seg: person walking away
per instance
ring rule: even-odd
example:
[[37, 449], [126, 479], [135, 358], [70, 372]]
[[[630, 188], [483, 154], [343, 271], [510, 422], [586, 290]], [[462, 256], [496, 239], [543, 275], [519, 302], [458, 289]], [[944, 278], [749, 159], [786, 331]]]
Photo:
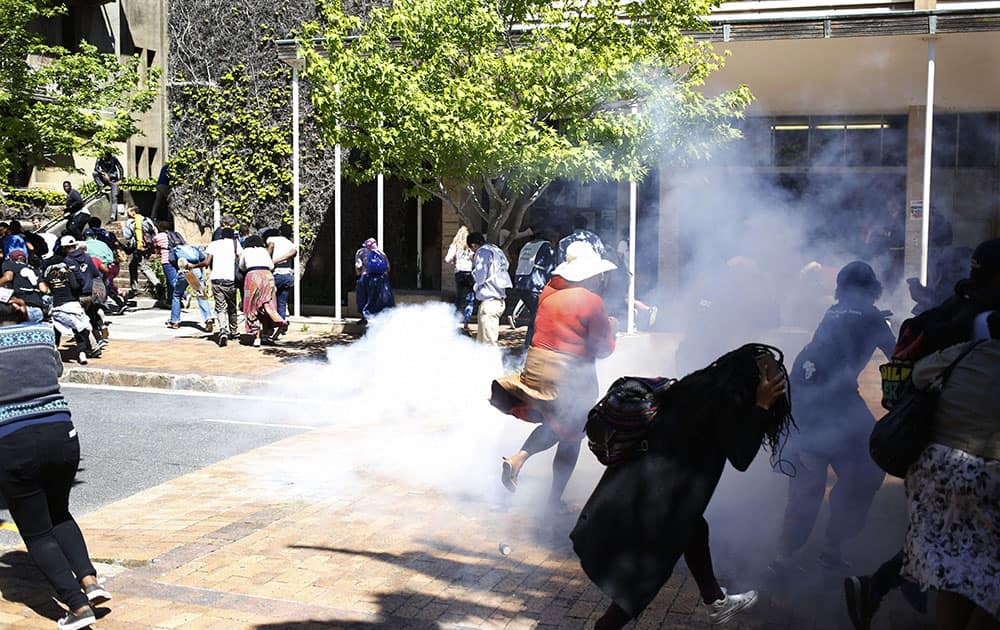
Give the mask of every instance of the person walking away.
[[[185, 240], [178, 232], [174, 231], [169, 223], [165, 221], [158, 221], [156, 225], [157, 231], [153, 239], [155, 251], [159, 256], [165, 279], [164, 303], [163, 308], [172, 309], [174, 287], [176, 283], [178, 272], [176, 264], [171, 261], [171, 253], [174, 247], [184, 244]], [[172, 327], [169, 319], [167, 325]]]
[[128, 219], [123, 223], [123, 237], [125, 241], [124, 248], [126, 252], [130, 257], [128, 269], [129, 273], [130, 289], [125, 298], [130, 299], [136, 296], [138, 292], [138, 279], [140, 268], [144, 265], [148, 266], [144, 260], [155, 251], [155, 238], [157, 231], [156, 225], [148, 218], [140, 214], [138, 207], [134, 206], [129, 206], [126, 211]]
[[27, 263], [23, 250], [15, 250], [10, 257], [4, 259], [0, 273], [0, 286], [9, 288], [13, 290], [13, 295], [24, 302], [28, 321], [35, 323], [43, 321], [45, 306], [43, 296], [49, 293], [49, 289], [38, 270]]
[[1000, 414], [1000, 314], [995, 311], [987, 316], [989, 340], [968, 342], [935, 353], [917, 362], [912, 373], [913, 384], [918, 388], [926, 388], [953, 362], [958, 361], [940, 394], [932, 421], [931, 442], [907, 473], [905, 483], [909, 517], [903, 552], [902, 575], [918, 584], [922, 590], [934, 589], [937, 593], [936, 630], [960, 630], [966, 628], [976, 609], [980, 609], [996, 621], [1000, 621]]
[[445, 257], [445, 262], [455, 267], [454, 275], [456, 288], [455, 307], [462, 317], [463, 329], [468, 332], [475, 305], [475, 299], [474, 282], [472, 274], [474, 253], [467, 243], [469, 233], [467, 227], [462, 224], [456, 233]]
[[161, 220], [170, 221], [172, 217], [169, 206], [170, 181], [168, 167], [165, 163], [161, 168], [158, 175], [153, 206], [151, 212], [153, 220]]
[[[295, 282], [293, 262], [298, 253], [296, 246], [292, 240], [292, 227], [286, 223], [282, 223], [278, 230], [278, 235], [266, 239], [267, 250], [271, 253], [274, 268], [273, 273], [275, 282], [277, 307], [279, 315], [286, 320], [288, 316], [288, 306], [289, 296]], [[282, 329], [282, 334], [286, 331]]]
[[83, 534], [69, 511], [69, 497], [80, 462], [80, 444], [69, 406], [60, 391], [59, 380], [62, 366], [55, 344], [55, 335], [51, 326], [37, 322], [26, 323], [23, 302], [14, 299], [0, 304], [0, 344], [5, 349], [0, 367], [0, 490], [30, 557], [55, 591], [58, 599], [70, 610], [56, 622], [58, 630], [80, 630], [97, 622], [92, 607], [111, 600], [111, 595], [99, 585]]
[[503, 251], [495, 245], [486, 243], [484, 235], [479, 232], [472, 232], [468, 238], [468, 245], [474, 253], [473, 264], [473, 273], [475, 297], [480, 302], [477, 317], [477, 342], [493, 345], [497, 345], [499, 338], [499, 321], [505, 309], [506, 289], [513, 286], [508, 271], [509, 263]]
[[[513, 289], [529, 314], [529, 319], [524, 346], [530, 349], [535, 329], [535, 321], [539, 297], [552, 276], [556, 258], [555, 249], [559, 237], [552, 230], [546, 230], [544, 237], [531, 241], [524, 245], [519, 255], [513, 283]], [[515, 322], [512, 317], [512, 328]]]
[[57, 336], [62, 335], [72, 336], [76, 343], [72, 351], [81, 365], [86, 365], [89, 357], [99, 356], [100, 352], [90, 340], [91, 324], [78, 298], [83, 282], [81, 274], [76, 266], [66, 263], [65, 254], [69, 248], [76, 248], [76, 238], [65, 234], [57, 243], [55, 253], [46, 260], [42, 272], [44, 280], [52, 294], [52, 308], [50, 314]]
[[212, 241], [206, 249], [204, 260], [196, 264], [197, 267], [208, 267], [211, 271], [211, 286], [219, 328], [216, 343], [221, 347], [225, 347], [228, 341], [238, 339], [237, 295], [236, 274], [242, 250], [232, 228], [224, 228], [217, 233], [219, 237]]
[[395, 305], [391, 285], [389, 278], [390, 264], [387, 256], [379, 247], [377, 241], [373, 238], [368, 238], [356, 253], [355, 258], [355, 270], [359, 274], [356, 289], [356, 297], [358, 308], [364, 322], [378, 313]]
[[501, 460], [501, 482], [511, 492], [516, 491], [520, 471], [531, 456], [557, 446], [548, 503], [559, 508], [562, 495], [576, 465], [589, 411], [599, 396], [595, 361], [610, 356], [615, 347], [615, 321], [608, 316], [597, 290], [602, 283], [602, 274], [614, 269], [614, 264], [601, 258], [588, 243], [579, 242], [571, 245], [566, 262], [555, 268], [553, 277], [540, 295], [533, 342], [527, 353], [523, 373], [495, 380], [494, 391], [499, 387], [522, 404], [518, 405], [500, 404], [500, 408], [522, 419], [539, 424], [516, 453]]
[[117, 219], [119, 188], [124, 176], [124, 170], [119, 160], [110, 152], [106, 152], [103, 156], [97, 159], [92, 175], [99, 191], [103, 191], [106, 186], [110, 187], [109, 198], [111, 207], [109, 220], [113, 221]]
[[789, 490], [778, 554], [771, 567], [776, 573], [785, 574], [795, 565], [795, 555], [810, 536], [827, 488], [827, 470], [831, 467], [838, 478], [829, 495], [830, 513], [823, 548], [817, 559], [822, 567], [844, 573], [849, 566], [842, 558], [841, 545], [862, 530], [873, 499], [884, 479], [884, 473], [872, 461], [868, 452], [868, 439], [875, 420], [858, 391], [857, 380], [877, 348], [890, 357], [895, 341], [886, 319], [891, 313], [880, 310], [874, 305], [881, 295], [882, 287], [868, 263], [855, 261], [842, 268], [837, 277], [836, 303], [829, 308], [811, 340], [796, 358], [791, 375], [792, 391], [800, 431], [789, 440], [788, 450], [796, 472], [789, 480]]
[[[973, 252], [969, 264], [968, 277], [957, 283], [951, 296], [941, 304], [904, 322], [892, 358], [896, 360], [916, 361], [936, 352], [972, 340], [988, 339], [996, 335], [989, 330], [988, 319], [996, 310], [1000, 310], [1000, 239], [990, 239], [979, 244]], [[921, 598], [916, 586], [901, 576], [905, 553], [901, 550], [870, 575], [856, 575], [846, 578], [844, 584], [848, 613], [856, 629], [868, 630], [883, 598], [896, 588], [900, 588], [904, 596], [920, 611], [926, 608], [925, 598]]]
[[585, 574], [613, 601], [594, 627], [598, 630], [617, 630], [642, 613], [671, 576], [677, 561], [683, 556], [696, 583], [711, 625], [723, 624], [755, 605], [758, 596], [754, 590], [732, 595], [720, 586], [714, 572], [709, 543], [709, 526], [704, 516], [728, 460], [740, 473], [747, 470], [763, 444], [776, 459], [784, 436], [793, 425], [782, 354], [778, 349], [758, 344], [747, 344], [720, 357], [704, 368], [688, 375], [659, 394], [656, 414], [645, 437], [646, 448], [606, 470], [582, 510], [570, 537]]
[[231, 213], [223, 213], [220, 217], [220, 226], [213, 231], [212, 237], [212, 241], [218, 240], [223, 230], [227, 228], [231, 229], [235, 234], [237, 222], [235, 215]]
[[606, 247], [600, 237], [588, 228], [589, 223], [586, 217], [581, 214], [577, 214], [573, 220], [573, 232], [558, 241], [557, 263], [565, 262], [568, 248], [572, 243], [581, 241], [589, 244], [599, 255], [602, 259], [609, 259]]
[[[181, 319], [182, 302], [189, 285], [188, 276], [184, 273], [189, 267], [200, 285], [205, 288], [205, 279], [200, 264], [204, 259], [204, 254], [199, 248], [189, 244], [181, 243], [173, 247], [170, 254], [170, 264], [176, 268], [175, 282], [172, 290], [171, 313], [167, 326], [173, 329], [179, 328]], [[200, 295], [196, 295], [195, 299], [203, 319], [205, 332], [212, 334], [214, 327], [214, 321], [208, 301]]]
[[253, 337], [252, 346], [259, 347], [263, 340], [272, 344], [276, 337], [275, 332], [288, 323], [277, 313], [276, 294], [271, 258], [260, 236], [252, 235], [245, 240], [239, 266], [245, 273], [243, 304], [247, 333]]

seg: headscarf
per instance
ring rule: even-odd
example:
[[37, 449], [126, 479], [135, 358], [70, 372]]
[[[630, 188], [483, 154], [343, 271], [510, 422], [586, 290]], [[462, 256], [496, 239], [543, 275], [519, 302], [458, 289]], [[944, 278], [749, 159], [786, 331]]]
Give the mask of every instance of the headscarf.
[[23, 263], [27, 263], [25, 252], [19, 249], [14, 249], [8, 254], [8, 258], [14, 261]]

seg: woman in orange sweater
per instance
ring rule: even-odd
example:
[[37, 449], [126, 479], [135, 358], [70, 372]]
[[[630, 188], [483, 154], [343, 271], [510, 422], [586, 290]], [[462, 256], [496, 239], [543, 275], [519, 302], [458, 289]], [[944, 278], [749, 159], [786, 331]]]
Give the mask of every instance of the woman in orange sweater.
[[522, 374], [509, 376], [494, 382], [493, 401], [501, 409], [526, 421], [539, 423], [518, 452], [502, 460], [502, 483], [511, 493], [515, 491], [520, 470], [531, 456], [557, 445], [549, 502], [558, 505], [577, 461], [588, 413], [599, 396], [595, 360], [609, 356], [614, 351], [616, 319], [608, 316], [599, 293], [603, 274], [617, 267], [603, 258], [587, 243], [579, 242], [569, 245], [565, 261], [554, 270], [552, 279], [539, 296], [534, 335]]

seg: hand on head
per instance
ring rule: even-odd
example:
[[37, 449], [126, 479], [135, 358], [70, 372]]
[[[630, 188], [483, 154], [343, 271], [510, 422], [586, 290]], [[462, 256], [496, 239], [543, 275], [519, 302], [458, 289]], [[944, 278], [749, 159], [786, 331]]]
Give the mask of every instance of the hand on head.
[[787, 389], [787, 384], [785, 376], [779, 369], [773, 357], [764, 357], [758, 361], [760, 376], [756, 394], [756, 405], [766, 410], [770, 410], [771, 406], [779, 399], [785, 396]]

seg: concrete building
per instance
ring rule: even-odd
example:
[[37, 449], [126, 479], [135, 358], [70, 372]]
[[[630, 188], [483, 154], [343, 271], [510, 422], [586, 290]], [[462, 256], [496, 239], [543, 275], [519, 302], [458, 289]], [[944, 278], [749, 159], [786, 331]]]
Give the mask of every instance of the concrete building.
[[[152, 66], [159, 66], [167, 76], [167, 34], [166, 30], [167, 0], [78, 0], [67, 4], [67, 11], [64, 15], [38, 24], [47, 42], [74, 50], [84, 40], [97, 47], [100, 52], [112, 54], [122, 57], [138, 55], [142, 72]], [[139, 117], [138, 127], [143, 134], [134, 136], [120, 146], [118, 157], [124, 168], [126, 177], [156, 178], [165, 159], [167, 146], [167, 107], [162, 90], [150, 109]], [[60, 190], [62, 180], [69, 179], [78, 185], [89, 180], [95, 159], [89, 156], [75, 155], [66, 157], [66, 166], [84, 171], [86, 175], [68, 175], [63, 169], [36, 169], [29, 176], [26, 186]]]

